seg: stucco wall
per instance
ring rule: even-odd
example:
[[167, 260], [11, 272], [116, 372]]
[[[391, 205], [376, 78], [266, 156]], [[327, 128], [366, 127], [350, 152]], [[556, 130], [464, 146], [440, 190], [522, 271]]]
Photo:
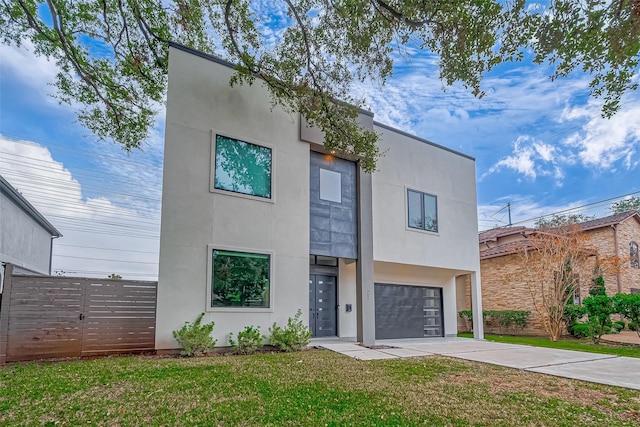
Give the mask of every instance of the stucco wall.
[[[309, 234], [309, 144], [299, 141], [299, 117], [287, 114], [277, 107], [272, 109], [267, 91], [259, 80], [251, 86], [244, 85], [231, 88], [229, 82], [233, 69], [172, 47], [169, 56], [169, 76], [165, 146], [156, 345], [159, 350], [178, 347], [170, 333], [187, 321], [193, 321], [199, 313], [207, 311], [204, 321], [215, 321], [214, 337], [218, 339], [218, 345], [226, 345], [228, 331], [237, 332], [247, 325], [259, 325], [264, 332], [275, 322], [282, 324], [300, 308], [305, 320], [308, 312]], [[272, 253], [273, 275], [271, 279], [273, 294], [270, 310], [264, 313], [245, 308], [214, 310], [208, 308], [206, 295], [210, 280], [207, 276], [208, 244], [224, 249], [236, 248], [249, 251], [268, 251]], [[273, 148], [273, 200], [265, 201], [210, 191], [212, 136], [216, 133]]]
[[[379, 126], [374, 126], [374, 131], [381, 133], [380, 148], [386, 154], [379, 160], [378, 169], [373, 175], [374, 260], [381, 261], [471, 271], [477, 271], [479, 267], [475, 167], [473, 160]], [[437, 196], [438, 232], [434, 233], [407, 228], [407, 188], [424, 192]]]
[[50, 274], [51, 241], [51, 234], [11, 201], [4, 194], [0, 193], [0, 262], [8, 262], [42, 274]]

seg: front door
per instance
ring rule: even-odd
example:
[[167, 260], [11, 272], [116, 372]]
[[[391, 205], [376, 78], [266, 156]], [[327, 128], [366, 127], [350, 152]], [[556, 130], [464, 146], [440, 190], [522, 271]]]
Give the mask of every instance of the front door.
[[337, 323], [336, 316], [337, 312], [336, 283], [337, 281], [335, 276], [321, 275], [310, 275], [309, 284], [309, 297], [310, 299], [309, 324], [313, 337], [337, 336]]

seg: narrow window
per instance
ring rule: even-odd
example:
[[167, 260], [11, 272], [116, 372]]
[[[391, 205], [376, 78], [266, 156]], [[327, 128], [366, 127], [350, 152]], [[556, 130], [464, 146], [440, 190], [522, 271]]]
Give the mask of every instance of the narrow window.
[[270, 256], [266, 254], [261, 254], [219, 250], [212, 250], [211, 307], [249, 307], [268, 308], [270, 291]]
[[214, 182], [214, 188], [268, 199], [272, 198], [272, 150], [269, 148], [222, 136], [216, 134], [215, 149]]
[[342, 190], [341, 177], [340, 173], [320, 168], [320, 199], [337, 203], [341, 203], [341, 196]]
[[629, 245], [630, 261], [630, 263], [631, 267], [636, 268], [640, 268], [640, 261], [638, 249], [638, 245], [637, 243], [632, 241]]
[[413, 190], [408, 190], [407, 196], [408, 208], [408, 227], [413, 228], [436, 232], [438, 231], [437, 204], [437, 197], [433, 195]]

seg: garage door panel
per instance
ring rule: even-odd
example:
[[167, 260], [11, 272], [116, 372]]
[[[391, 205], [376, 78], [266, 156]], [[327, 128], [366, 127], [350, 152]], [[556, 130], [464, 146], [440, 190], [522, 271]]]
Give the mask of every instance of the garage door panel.
[[376, 339], [409, 338], [436, 337], [443, 336], [442, 306], [441, 299], [441, 289], [414, 286], [383, 284], [375, 284], [375, 297]]

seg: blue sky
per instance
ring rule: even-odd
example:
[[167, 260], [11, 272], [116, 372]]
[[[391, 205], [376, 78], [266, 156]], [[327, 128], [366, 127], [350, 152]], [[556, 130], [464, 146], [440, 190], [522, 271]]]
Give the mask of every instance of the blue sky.
[[[460, 86], [449, 87], [443, 92], [434, 56], [422, 53], [397, 58], [394, 75], [384, 88], [363, 84], [356, 87], [355, 95], [366, 99], [377, 121], [390, 125], [475, 157], [477, 161], [479, 228], [484, 229], [507, 224], [506, 210], [499, 210], [510, 202], [513, 223], [583, 205], [594, 204], [582, 212], [606, 216], [609, 203], [599, 201], [639, 191], [640, 93], [626, 95], [621, 111], [610, 120], [600, 118], [600, 104], [588, 97], [588, 76], [577, 73], [569, 78], [553, 82], [548, 79], [549, 69], [525, 63], [501, 65], [485, 77], [482, 87], [487, 95], [478, 100]], [[65, 236], [54, 244], [53, 268], [71, 275], [94, 275], [103, 277], [112, 272], [139, 279], [154, 279], [157, 272], [158, 245], [162, 172], [163, 112], [159, 111], [156, 129], [142, 150], [126, 153], [114, 144], [97, 140], [75, 122], [75, 106], [61, 105], [49, 95], [57, 69], [54, 63], [30, 54], [28, 48], [2, 45], [0, 49], [0, 173], [24, 194]]]

